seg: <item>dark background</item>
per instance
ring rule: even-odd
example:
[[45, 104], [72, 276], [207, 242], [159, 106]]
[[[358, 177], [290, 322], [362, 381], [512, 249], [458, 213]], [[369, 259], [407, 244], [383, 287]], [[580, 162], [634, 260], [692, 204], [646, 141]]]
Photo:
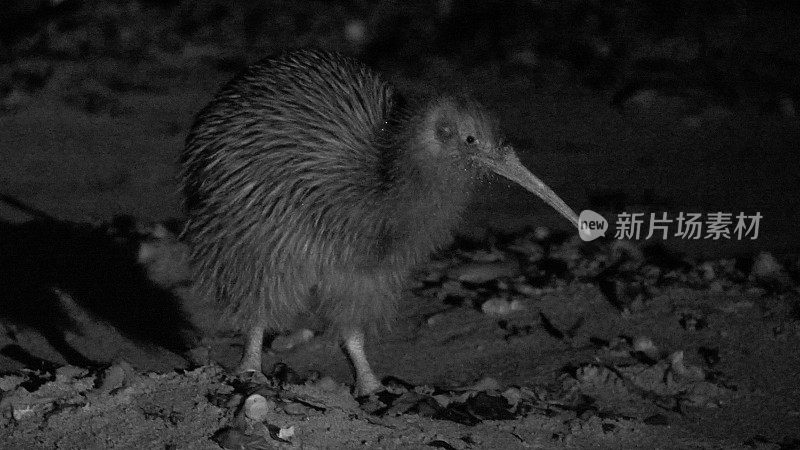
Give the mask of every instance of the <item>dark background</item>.
[[[780, 1], [354, 1], [350, 2], [184, 1], [15, 1], [5, 2], [0, 24], [0, 191], [60, 218], [99, 223], [121, 213], [147, 220], [181, 217], [173, 164], [193, 115], [226, 79], [250, 62], [286, 48], [313, 46], [355, 54], [379, 69], [409, 94], [430, 93], [442, 88], [467, 90], [493, 108], [527, 164], [576, 209], [591, 208], [609, 216], [618, 211], [669, 212], [673, 218], [679, 211], [763, 213], [760, 235], [756, 242], [688, 242], [671, 238], [666, 244], [695, 255], [726, 255], [763, 249], [796, 253], [798, 232], [798, 102], [800, 98], [800, 7]], [[503, 182], [488, 187], [469, 214], [467, 223], [504, 229], [532, 225], [566, 226], [538, 201]], [[6, 220], [19, 220], [13, 207], [0, 209]]]
[[[523, 302], [531, 308], [510, 317], [528, 334], [509, 343], [496, 319], [469, 305], [453, 308], [438, 299], [414, 297], [404, 304], [396, 331], [368, 344], [375, 371], [420, 383], [465, 385], [486, 374], [508, 383], [547, 383], [573, 362], [594, 361], [596, 351], [548, 337], [539, 316], [545, 313], [560, 330], [576, 325], [583, 337], [648, 336], [666, 351], [685, 350], [690, 364], [699, 364], [698, 347], [720, 348], [719, 371], [739, 385], [746, 399], [730, 406], [683, 417], [676, 427], [661, 427], [682, 440], [685, 431], [746, 442], [765, 434], [776, 441], [797, 431], [798, 307], [794, 290], [800, 277], [800, 116], [800, 8], [794, 1], [589, 1], [552, 0], [464, 1], [171, 1], [5, 0], [0, 13], [0, 373], [27, 367], [50, 369], [66, 363], [87, 367], [124, 359], [138, 370], [166, 371], [196, 363], [184, 353], [210, 335], [210, 359], [231, 368], [242, 353], [238, 335], [211, 332], [216, 314], [189, 293], [185, 248], [175, 237], [183, 222], [175, 166], [192, 119], [224, 81], [251, 62], [283, 49], [313, 46], [355, 55], [377, 68], [409, 95], [430, 94], [440, 89], [469, 91], [493, 110], [525, 164], [577, 211], [589, 208], [612, 218], [619, 212], [717, 212], [763, 214], [758, 240], [684, 240], [674, 237], [657, 242], [688, 257], [675, 257], [695, 283], [641, 303], [632, 315], [620, 313], [599, 290], [542, 290]], [[459, 232], [478, 236], [487, 226], [505, 231], [544, 226], [567, 231], [570, 225], [538, 199], [507, 181], [484, 183]], [[346, 383], [351, 373], [335, 345], [316, 338], [307, 346], [275, 356], [297, 370], [315, 369]], [[692, 314], [709, 322], [699, 333], [679, 322]], [[759, 280], [754, 258], [770, 278]], [[624, 276], [611, 284], [627, 286]]]
[[[758, 244], [776, 250], [795, 251], [797, 212], [797, 102], [800, 97], [800, 15], [792, 2], [702, 1], [355, 1], [351, 2], [179, 1], [7, 1], [0, 25], [0, 118], [4, 163], [0, 173], [4, 192], [63, 218], [99, 221], [119, 212], [152, 219], [181, 216], [174, 190], [172, 162], [194, 112], [207, 100], [221, 82], [253, 60], [287, 48], [314, 46], [358, 55], [412, 93], [428, 93], [442, 87], [468, 90], [497, 111], [511, 140], [527, 155], [527, 162], [578, 210], [588, 207], [607, 213], [626, 211], [759, 211], [765, 215]], [[478, 223], [502, 227], [551, 215], [536, 202], [526, 198], [488, 213], [481, 208], [469, 215]], [[705, 243], [670, 242], [686, 251], [720, 253], [743, 251], [739, 242]], [[509, 187], [503, 186], [490, 203], [508, 203]]]

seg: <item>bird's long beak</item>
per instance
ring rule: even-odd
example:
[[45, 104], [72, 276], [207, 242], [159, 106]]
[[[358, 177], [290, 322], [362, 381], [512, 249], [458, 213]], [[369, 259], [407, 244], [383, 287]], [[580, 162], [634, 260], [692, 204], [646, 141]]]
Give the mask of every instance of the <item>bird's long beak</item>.
[[517, 183], [526, 189], [539, 197], [569, 220], [575, 226], [579, 228], [578, 217], [574, 211], [554, 192], [543, 182], [539, 178], [534, 175], [521, 163], [513, 150], [509, 148], [505, 156], [498, 160], [481, 159], [481, 162], [494, 172], [507, 178]]

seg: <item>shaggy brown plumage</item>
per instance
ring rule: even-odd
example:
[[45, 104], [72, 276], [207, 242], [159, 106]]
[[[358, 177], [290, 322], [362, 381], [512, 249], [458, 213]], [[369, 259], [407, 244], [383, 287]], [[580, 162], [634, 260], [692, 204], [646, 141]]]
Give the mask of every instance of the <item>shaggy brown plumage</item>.
[[[480, 105], [464, 97], [442, 97], [407, 108], [393, 87], [359, 62], [341, 55], [304, 49], [267, 58], [232, 79], [198, 115], [181, 156], [181, 173], [189, 220], [186, 228], [199, 291], [223, 303], [227, 320], [252, 333], [241, 369], [258, 370], [262, 330], [287, 328], [298, 315], [312, 316], [340, 334], [356, 368], [360, 394], [377, 388], [376, 382], [360, 380], [372, 376], [364, 359], [365, 373], [359, 375], [359, 353], [363, 354], [363, 331], [390, 322], [409, 270], [447, 242], [481, 175], [491, 170], [522, 183], [531, 183], [512, 150], [500, 141], [493, 121]], [[574, 221], [574, 213], [539, 181], [537, 186], [528, 186]]]

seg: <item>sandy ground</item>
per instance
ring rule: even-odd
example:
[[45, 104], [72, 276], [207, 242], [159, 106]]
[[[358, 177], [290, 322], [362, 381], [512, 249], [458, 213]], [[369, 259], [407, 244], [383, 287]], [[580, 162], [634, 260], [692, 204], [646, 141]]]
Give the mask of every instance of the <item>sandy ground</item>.
[[[800, 133], [796, 119], [763, 113], [755, 100], [735, 109], [623, 114], [609, 106], [610, 94], [577, 88], [555, 67], [548, 68], [543, 89], [521, 75], [486, 68], [464, 72], [443, 67], [415, 78], [399, 76], [401, 86], [420, 91], [441, 79], [473, 88], [495, 109], [528, 165], [574, 208], [612, 209], [601, 199], [621, 195], [626, 211], [760, 211], [764, 216], [758, 241], [666, 241], [671, 257], [648, 253], [608, 273], [600, 268], [617, 260], [609, 244], [583, 245], [556, 237], [564, 224], [542, 204], [503, 182], [488, 183], [468, 214], [462, 232], [478, 242], [461, 242], [420, 275], [393, 331], [369, 342], [368, 352], [376, 372], [401, 379], [387, 396], [358, 405], [347, 390], [352, 376], [336, 345], [320, 337], [266, 355], [265, 372], [282, 361], [300, 376], [274, 373], [267, 384], [247, 384], [224, 375], [241, 355], [239, 338], [212, 328], [213, 313], [188, 293], [182, 245], [146, 224], [181, 217], [173, 165], [193, 115], [229, 75], [199, 65], [158, 72], [147, 91], [115, 94], [91, 114], [62, 99], [77, 68], [58, 70], [58, 79], [15, 112], [0, 116], [2, 193], [63, 221], [27, 222], [32, 216], [1, 201], [3, 266], [0, 353], [2, 423], [0, 448], [256, 448], [291, 447], [442, 448], [798, 448], [800, 440], [800, 366], [796, 261], [799, 215], [798, 178]], [[508, 239], [483, 232], [487, 226], [511, 232], [532, 246], [514, 250]], [[781, 262], [753, 271], [752, 260], [767, 250]], [[555, 233], [535, 239], [520, 229], [546, 225]], [[131, 229], [123, 222], [103, 226], [119, 213], [135, 217]], [[459, 281], [459, 271], [483, 273], [481, 282]], [[735, 269], [723, 259], [737, 257]], [[199, 347], [188, 359], [185, 349]]]

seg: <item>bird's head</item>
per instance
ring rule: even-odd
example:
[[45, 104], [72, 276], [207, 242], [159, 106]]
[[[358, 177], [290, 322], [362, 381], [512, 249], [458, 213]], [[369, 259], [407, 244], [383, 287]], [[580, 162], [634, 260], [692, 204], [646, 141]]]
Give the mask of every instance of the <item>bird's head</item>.
[[574, 211], [543, 182], [522, 165], [512, 147], [504, 143], [495, 120], [481, 105], [469, 99], [461, 97], [446, 97], [432, 102], [426, 110], [427, 112], [422, 118], [422, 133], [417, 136], [419, 147], [424, 149], [426, 163], [448, 168], [454, 168], [471, 176], [480, 176], [490, 173], [499, 174], [517, 183], [536, 195], [559, 212], [577, 227], [578, 218]]

